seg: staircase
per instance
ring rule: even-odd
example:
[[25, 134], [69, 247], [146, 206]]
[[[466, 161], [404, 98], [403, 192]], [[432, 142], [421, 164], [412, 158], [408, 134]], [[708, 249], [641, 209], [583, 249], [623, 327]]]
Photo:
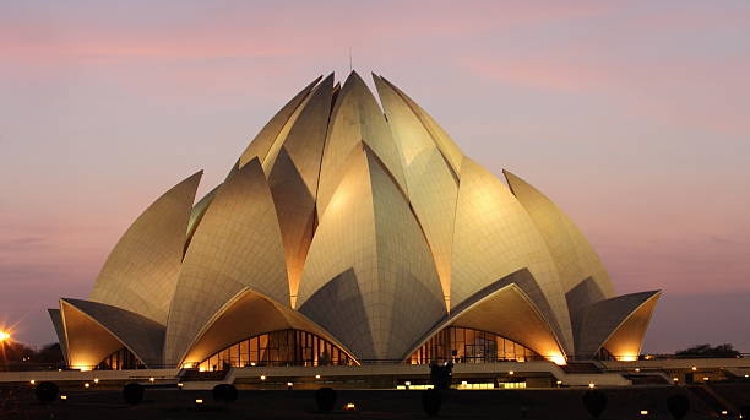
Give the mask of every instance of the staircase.
[[737, 413], [737, 408], [720, 396], [712, 389], [708, 385], [703, 384], [699, 385], [686, 386], [686, 388], [698, 398], [712, 411], [718, 416], [722, 415], [722, 411], [726, 411], [732, 413]]
[[179, 381], [182, 383], [188, 382], [205, 381], [223, 381], [226, 377], [229, 372], [229, 369], [223, 370], [218, 370], [210, 372], [202, 372], [198, 369], [190, 368], [192, 369], [183, 369], [179, 376]]
[[560, 366], [563, 371], [567, 374], [594, 374], [603, 372], [601, 368], [596, 364], [592, 362], [570, 362], [565, 365]]

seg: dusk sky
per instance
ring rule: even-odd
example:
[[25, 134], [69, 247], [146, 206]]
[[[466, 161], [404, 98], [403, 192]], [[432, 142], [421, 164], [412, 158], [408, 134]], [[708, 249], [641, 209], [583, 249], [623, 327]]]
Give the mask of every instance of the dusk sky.
[[429, 111], [468, 155], [499, 176], [505, 167], [539, 188], [567, 212], [593, 244], [608, 269], [618, 294], [657, 289], [665, 290], [644, 343], [645, 352], [671, 352], [693, 344], [733, 342], [740, 351], [750, 352], [750, 29], [750, 2], [740, 1], [358, 1], [30, 1], [0, 0], [0, 326], [12, 326], [16, 340], [39, 346], [56, 340], [46, 311], [61, 297], [86, 298], [110, 249], [133, 220], [159, 195], [197, 170], [205, 169], [200, 195], [222, 180], [248, 142], [282, 105], [315, 77], [335, 71], [340, 80], [348, 73], [351, 47], [354, 69], [369, 79], [370, 70], [387, 77]]

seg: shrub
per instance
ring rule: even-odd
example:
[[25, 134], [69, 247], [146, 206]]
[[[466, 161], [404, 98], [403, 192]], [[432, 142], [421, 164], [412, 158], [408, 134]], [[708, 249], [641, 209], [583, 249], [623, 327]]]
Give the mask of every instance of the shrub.
[[433, 417], [437, 416], [440, 410], [441, 406], [441, 395], [439, 390], [435, 389], [429, 389], [422, 392], [422, 402], [423, 408], [425, 412], [429, 417]]
[[331, 412], [335, 405], [337, 397], [336, 391], [331, 388], [319, 388], [315, 393], [315, 399], [318, 410], [322, 412]]
[[690, 406], [689, 399], [685, 395], [679, 394], [674, 394], [667, 398], [667, 403], [668, 409], [672, 416], [676, 420], [682, 420], [686, 415], [689, 410]]
[[129, 404], [134, 406], [142, 402], [144, 394], [144, 388], [142, 385], [135, 383], [129, 383], [124, 386], [123, 390], [123, 394], [125, 401]]
[[36, 396], [39, 401], [43, 403], [50, 403], [55, 400], [59, 393], [59, 387], [55, 384], [48, 381], [44, 381], [39, 383], [35, 390]]
[[214, 401], [221, 402], [233, 402], [237, 401], [238, 397], [238, 392], [235, 386], [231, 384], [220, 384], [215, 386], [214, 387], [212, 393]]
[[584, 406], [588, 412], [593, 418], [598, 419], [606, 408], [607, 404], [607, 396], [600, 391], [596, 390], [588, 390], [583, 396], [582, 398]]

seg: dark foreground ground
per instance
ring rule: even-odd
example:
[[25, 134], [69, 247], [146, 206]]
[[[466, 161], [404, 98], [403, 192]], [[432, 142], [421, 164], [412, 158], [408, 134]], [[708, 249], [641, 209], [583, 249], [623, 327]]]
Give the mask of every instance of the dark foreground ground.
[[[98, 419], [112, 420], [191, 419], [412, 419], [428, 418], [421, 408], [422, 391], [338, 390], [337, 408], [330, 414], [317, 413], [314, 398], [314, 391], [260, 391], [240, 390], [238, 402], [227, 404], [213, 403], [210, 391], [180, 391], [172, 389], [147, 389], [142, 404], [132, 407], [124, 404], [121, 390], [63, 390], [68, 401], [58, 401], [49, 406], [39, 405], [30, 387], [16, 387], [9, 398], [6, 386], [0, 406], [0, 419], [50, 419]], [[517, 390], [445, 391], [439, 418], [504, 419], [590, 419], [580, 400], [584, 390]], [[697, 394], [681, 387], [655, 387], [651, 388], [601, 389], [608, 397], [608, 405], [601, 418], [605, 420], [630, 419], [671, 419], [666, 403], [667, 397], [676, 393], [684, 394], [690, 399], [691, 409], [686, 419], [709, 419], [737, 417], [731, 413], [725, 417]], [[750, 387], [739, 385], [718, 391], [727, 396], [726, 400], [738, 406], [750, 403]], [[346, 402], [354, 402], [357, 411], [342, 411]], [[196, 407], [196, 398], [205, 400], [203, 407]], [[648, 415], [642, 415], [640, 410], [648, 410]]]

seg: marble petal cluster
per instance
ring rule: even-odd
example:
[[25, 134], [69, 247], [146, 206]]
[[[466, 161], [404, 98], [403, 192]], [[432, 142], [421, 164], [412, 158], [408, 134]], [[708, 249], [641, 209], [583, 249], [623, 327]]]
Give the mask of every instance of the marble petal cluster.
[[[661, 292], [655, 291], [616, 296], [610, 278], [590, 244], [569, 218], [545, 195], [508, 170], [499, 178], [462, 153], [446, 132], [414, 101], [385, 78], [372, 74], [379, 101], [355, 71], [342, 84], [334, 82], [334, 74], [316, 79], [295, 96], [258, 132], [222, 183], [195, 203], [201, 172], [192, 175], [162, 195], [136, 219], [111, 251], [87, 300], [64, 298], [50, 314], [69, 366], [88, 368], [127, 359], [142, 367], [202, 366], [224, 353], [232, 365], [279, 361], [278, 352], [291, 347], [292, 362], [319, 364], [332, 363], [326, 349], [336, 348], [340, 363], [357, 364], [379, 361], [425, 363], [447, 357], [459, 361], [492, 361], [521, 354], [507, 349], [511, 344], [523, 350], [525, 359], [534, 356], [562, 364], [568, 360], [607, 358], [634, 360], [639, 354], [644, 333]], [[447, 330], [473, 337], [445, 343], [447, 356], [434, 344]], [[278, 344], [279, 337], [315, 337], [317, 344]], [[285, 331], [299, 331], [306, 335], [279, 335]], [[486, 345], [487, 336], [500, 340]], [[480, 357], [474, 349], [483, 344]]]

